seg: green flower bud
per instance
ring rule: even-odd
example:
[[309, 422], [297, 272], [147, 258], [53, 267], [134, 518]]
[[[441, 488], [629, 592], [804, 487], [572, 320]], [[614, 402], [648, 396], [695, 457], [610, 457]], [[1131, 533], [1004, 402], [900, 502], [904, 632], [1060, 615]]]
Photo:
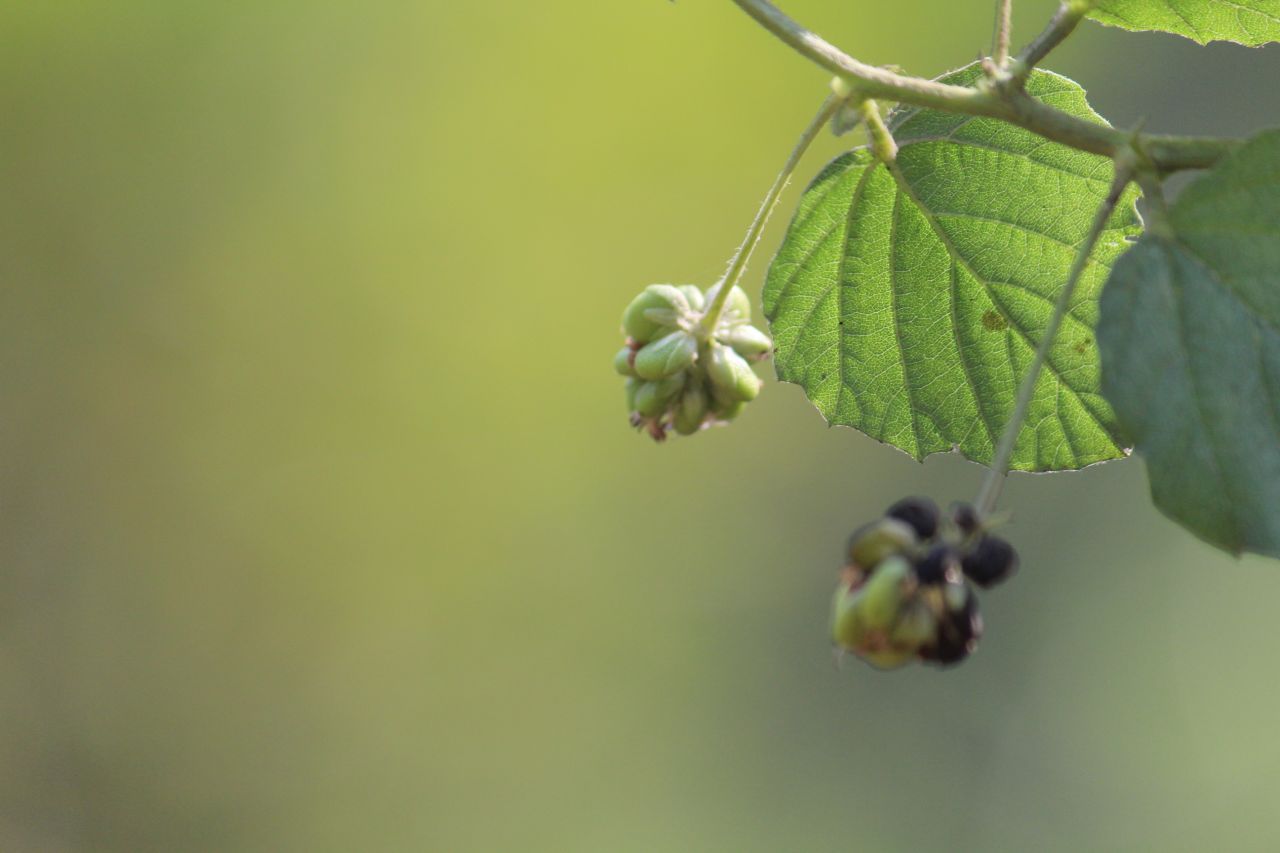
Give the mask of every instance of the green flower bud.
[[692, 310], [696, 312], [703, 312], [706, 303], [703, 291], [697, 285], [681, 285], [678, 289], [685, 295]]
[[874, 569], [887, 558], [905, 553], [915, 547], [917, 540], [914, 530], [907, 523], [895, 518], [885, 517], [866, 525], [854, 532], [850, 538], [848, 546], [848, 555], [853, 564], [865, 570]]
[[709, 404], [709, 397], [699, 381], [691, 381], [681, 397], [674, 414], [673, 425], [677, 432], [682, 435], [690, 435], [701, 429], [705, 420]]
[[729, 345], [741, 356], [748, 359], [761, 357], [771, 351], [773, 344], [772, 339], [762, 331], [751, 325], [743, 323], [732, 327], [727, 334], [721, 337], [722, 342]]
[[718, 390], [728, 399], [746, 401], [751, 401], [758, 395], [763, 383], [754, 373], [749, 363], [729, 347], [719, 344], [712, 344], [707, 371], [709, 377]]
[[683, 331], [675, 331], [644, 346], [636, 354], [634, 364], [635, 373], [642, 378], [651, 380], [664, 379], [688, 368], [693, 362], [697, 353], [698, 343], [695, 337]]
[[641, 382], [635, 393], [635, 411], [645, 418], [656, 418], [664, 413], [682, 389], [687, 375], [682, 372], [661, 380]]
[[624, 346], [615, 356], [613, 364], [616, 372], [623, 376], [632, 377], [636, 375], [635, 370], [631, 362], [632, 357], [635, 351], [629, 346]]
[[[751, 305], [749, 297], [740, 287], [734, 286], [728, 297], [722, 316], [721, 322], [730, 324], [743, 323], [749, 323], [751, 319]], [[723, 282], [719, 282], [707, 290], [706, 299], [708, 305], [713, 303]]]
[[[624, 332], [637, 342], [647, 343], [674, 327], [679, 317], [690, 312], [689, 301], [680, 289], [671, 285], [659, 284], [647, 286], [625, 309], [622, 321]], [[661, 319], [667, 318], [668, 322], [655, 322], [654, 315]]]

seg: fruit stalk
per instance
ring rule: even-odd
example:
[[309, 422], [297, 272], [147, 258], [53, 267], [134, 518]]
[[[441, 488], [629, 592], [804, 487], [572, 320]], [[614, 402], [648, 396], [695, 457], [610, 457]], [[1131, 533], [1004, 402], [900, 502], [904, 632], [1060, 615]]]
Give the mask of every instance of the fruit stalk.
[[832, 118], [842, 102], [836, 95], [827, 98], [814, 118], [805, 129], [774, 183], [770, 188], [738, 251], [734, 256], [718, 290], [702, 321], [702, 329], [707, 336], [714, 333], [729, 295], [744, 273], [748, 262], [785, 188], [804, 154], [825, 125]]
[[1078, 248], [1067, 281], [1058, 297], [1048, 324], [1038, 344], [1033, 361], [1021, 384], [1012, 414], [1004, 429], [975, 503], [979, 518], [986, 518], [995, 510], [1017, 439], [1031, 403], [1039, 375], [1071, 303], [1074, 292], [1094, 247], [1132, 176], [1132, 169], [1126, 164], [1127, 159], [1117, 161], [1111, 188], [1096, 212], [1089, 232]]

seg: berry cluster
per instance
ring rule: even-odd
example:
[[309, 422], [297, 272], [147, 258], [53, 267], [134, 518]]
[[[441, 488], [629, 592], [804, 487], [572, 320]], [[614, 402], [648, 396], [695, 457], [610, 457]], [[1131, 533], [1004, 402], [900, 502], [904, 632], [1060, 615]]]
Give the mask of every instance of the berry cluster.
[[751, 305], [747, 294], [735, 285], [729, 293], [714, 329], [705, 328], [704, 310], [715, 302], [720, 285], [712, 286], [705, 294], [695, 285], [678, 286], [659, 284], [649, 286], [631, 302], [623, 314], [623, 329], [628, 339], [613, 361], [616, 371], [626, 378], [626, 397], [632, 425], [645, 430], [657, 441], [663, 441], [671, 430], [688, 436], [706, 427], [731, 421], [758, 395], [762, 384], [749, 363], [767, 357], [773, 346], [768, 335], [751, 325]]
[[898, 668], [916, 659], [944, 666], [959, 663], [974, 650], [984, 630], [974, 585], [987, 589], [1015, 573], [1019, 557], [1008, 542], [987, 532], [975, 510], [967, 504], [957, 505], [950, 516], [943, 516], [934, 502], [926, 498], [907, 498], [891, 506], [882, 518], [859, 529], [850, 537], [846, 564], [834, 598], [832, 627], [834, 643], [880, 669]]

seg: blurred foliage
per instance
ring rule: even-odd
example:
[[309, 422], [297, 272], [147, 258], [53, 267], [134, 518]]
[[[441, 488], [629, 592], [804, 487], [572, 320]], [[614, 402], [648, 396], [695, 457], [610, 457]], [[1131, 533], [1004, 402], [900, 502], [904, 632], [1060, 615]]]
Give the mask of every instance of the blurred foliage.
[[[0, 851], [491, 851], [1275, 849], [1280, 748], [1272, 729], [1280, 694], [1269, 643], [1280, 574], [1272, 564], [1223, 558], [1155, 515], [1138, 461], [1010, 482], [1023, 573], [984, 604], [989, 631], [981, 651], [961, 669], [887, 674], [831, 664], [825, 619], [845, 534], [903, 493], [969, 497], [980, 469], [949, 456], [922, 465], [849, 430], [826, 430], [797, 387], [772, 384], [736, 426], [657, 447], [628, 430], [611, 359], [624, 301], [648, 281], [710, 282], [722, 268], [794, 136], [821, 97], [825, 79], [723, 2], [582, 2], [18, 0], [0, 6], [0, 287]], [[1234, 85], [1244, 66], [1275, 74], [1280, 56], [1087, 27], [1057, 62], [1117, 124], [1150, 114], [1150, 130], [1249, 130], [1280, 117], [1280, 91]], [[990, 0], [909, 0], [894, 4], [790, 0], [788, 10], [864, 58], [931, 75], [974, 59], [989, 39]], [[1019, 3], [1019, 35], [1038, 30], [1052, 3]], [[811, 171], [843, 145], [828, 138]]]

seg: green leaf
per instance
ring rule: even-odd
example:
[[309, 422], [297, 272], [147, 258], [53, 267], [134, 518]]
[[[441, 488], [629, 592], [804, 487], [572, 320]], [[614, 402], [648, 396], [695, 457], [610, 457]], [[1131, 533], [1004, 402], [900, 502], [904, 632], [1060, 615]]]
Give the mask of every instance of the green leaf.
[[[1001, 122], [924, 110], [902, 110], [889, 117], [900, 150], [893, 170], [862, 148], [839, 157], [824, 170], [806, 192], [768, 276], [763, 303], [775, 337], [778, 378], [799, 384], [830, 423], [853, 426], [918, 458], [955, 448], [972, 460], [988, 464], [1073, 259], [1111, 182], [1109, 160], [1067, 148]], [[1098, 390], [1099, 370], [1093, 330], [1097, 295], [1114, 260], [1140, 228], [1131, 192], [1117, 208], [1087, 267], [1039, 383], [1012, 459], [1012, 468], [1037, 471], [1072, 469], [1123, 455], [1110, 408]], [[1071, 114], [1098, 121], [1079, 86], [1061, 76], [1037, 71], [1028, 82], [1029, 93]], [[958, 86], [974, 84], [983, 72], [973, 65], [943, 79]]]
[[1098, 334], [1104, 366], [1104, 390], [1125, 430], [1146, 460], [1154, 502], [1162, 511], [1207, 541], [1232, 552], [1253, 551], [1280, 557], [1280, 130], [1255, 137], [1188, 188], [1158, 225], [1117, 263], [1102, 296]]
[[1138, 31], [1156, 30], [1178, 34], [1203, 44], [1213, 41], [1229, 41], [1249, 46], [1256, 46], [1280, 40], [1280, 0], [1098, 0], [1090, 13], [1091, 17], [1102, 23]]

